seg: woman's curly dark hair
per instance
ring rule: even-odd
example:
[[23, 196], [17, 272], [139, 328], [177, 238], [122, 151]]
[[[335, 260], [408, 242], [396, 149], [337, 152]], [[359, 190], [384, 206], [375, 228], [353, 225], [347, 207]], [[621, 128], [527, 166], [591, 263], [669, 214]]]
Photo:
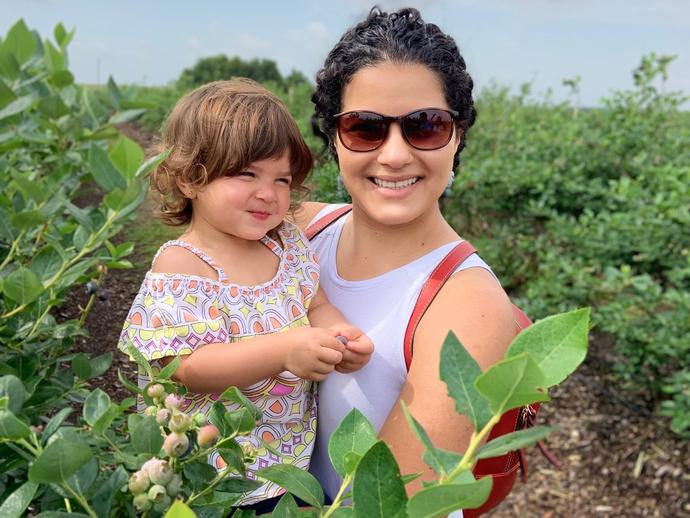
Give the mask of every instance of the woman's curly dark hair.
[[443, 32], [437, 25], [424, 22], [419, 11], [413, 8], [405, 8], [392, 13], [384, 12], [374, 6], [365, 20], [347, 31], [327, 56], [323, 68], [317, 73], [315, 91], [312, 97], [315, 109], [312, 119], [313, 131], [324, 140], [335, 157], [334, 141], [336, 127], [335, 115], [340, 112], [343, 91], [356, 72], [365, 67], [388, 61], [396, 63], [412, 63], [424, 65], [437, 73], [442, 82], [447, 102], [451, 109], [458, 111], [463, 132], [460, 144], [454, 158], [453, 168], [458, 167], [460, 151], [465, 147], [465, 134], [475, 121], [476, 115], [472, 94], [473, 82], [466, 70], [466, 65], [453, 38]]

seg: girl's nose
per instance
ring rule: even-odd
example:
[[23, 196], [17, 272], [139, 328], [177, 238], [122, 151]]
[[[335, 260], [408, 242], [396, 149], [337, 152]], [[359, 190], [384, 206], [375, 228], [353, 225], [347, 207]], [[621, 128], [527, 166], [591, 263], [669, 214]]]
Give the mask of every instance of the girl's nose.
[[402, 129], [398, 123], [395, 122], [390, 125], [386, 139], [378, 151], [378, 155], [377, 160], [379, 164], [387, 166], [394, 169], [399, 169], [412, 162], [414, 158], [412, 148], [405, 140], [402, 133]]
[[275, 191], [275, 187], [272, 185], [261, 185], [257, 190], [255, 194], [256, 197], [266, 202], [272, 202], [276, 200], [277, 196]]

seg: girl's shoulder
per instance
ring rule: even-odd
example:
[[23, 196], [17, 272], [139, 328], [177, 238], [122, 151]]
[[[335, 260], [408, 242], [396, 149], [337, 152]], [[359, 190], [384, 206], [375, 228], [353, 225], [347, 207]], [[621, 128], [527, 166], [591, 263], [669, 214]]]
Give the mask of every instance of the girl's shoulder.
[[190, 244], [180, 240], [172, 240], [163, 244], [159, 249], [153, 259], [149, 272], [151, 274], [165, 274], [166, 277], [189, 276], [208, 278], [210, 280], [219, 280], [219, 268], [209, 256], [199, 249]]

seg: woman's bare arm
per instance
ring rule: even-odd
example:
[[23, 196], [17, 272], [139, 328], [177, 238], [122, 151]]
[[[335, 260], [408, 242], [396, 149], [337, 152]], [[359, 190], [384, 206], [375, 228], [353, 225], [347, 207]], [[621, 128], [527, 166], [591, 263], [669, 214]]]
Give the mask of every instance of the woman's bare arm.
[[[414, 341], [414, 355], [411, 367], [400, 397], [428, 433], [436, 447], [461, 453], [466, 449], [473, 430], [470, 421], [457, 413], [454, 402], [448, 395], [447, 387], [439, 376], [440, 353], [443, 342], [449, 330], [454, 332], [483, 370], [503, 357], [516, 332], [516, 326], [509, 300], [494, 278], [485, 269], [473, 268], [455, 274], [446, 284], [440, 292], [418, 326]], [[395, 404], [379, 434], [390, 446], [401, 468], [402, 474], [422, 473], [421, 477], [407, 486], [410, 495], [422, 488], [421, 481], [435, 479], [435, 474], [422, 460], [424, 448], [409, 427], [399, 403]]]

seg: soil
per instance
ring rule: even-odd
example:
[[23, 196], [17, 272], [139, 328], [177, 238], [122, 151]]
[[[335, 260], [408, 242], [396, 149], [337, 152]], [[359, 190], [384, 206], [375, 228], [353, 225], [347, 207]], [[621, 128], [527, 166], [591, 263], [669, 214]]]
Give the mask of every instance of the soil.
[[[489, 517], [502, 517], [621, 516], [690, 517], [690, 443], [671, 433], [667, 422], [650, 412], [644, 399], [620, 391], [610, 378], [612, 341], [606, 336], [592, 334], [588, 359], [577, 372], [551, 393], [552, 401], [541, 408], [538, 420], [540, 424], [559, 426], [562, 432], [552, 434], [547, 441], [548, 449], [560, 460], [561, 468], [554, 467], [534, 447], [528, 450], [529, 469], [526, 484], [519, 480], [508, 498]], [[85, 322], [90, 336], [79, 340], [75, 348], [92, 356], [108, 352], [113, 352], [113, 367], [93, 383], [118, 400], [131, 395], [117, 380], [117, 368], [131, 380], [135, 380], [136, 368], [115, 348], [124, 320], [146, 270], [146, 266], [113, 271], [107, 275], [105, 286], [111, 294], [109, 300], [95, 305]], [[149, 148], [152, 136], [141, 132], [132, 124], [120, 130]], [[80, 290], [72, 293], [72, 302], [84, 305], [88, 296]], [[132, 262], [139, 265], [147, 265], [151, 258], [138, 256], [135, 252]], [[146, 204], [140, 209], [139, 218], [149, 218], [150, 206]]]

